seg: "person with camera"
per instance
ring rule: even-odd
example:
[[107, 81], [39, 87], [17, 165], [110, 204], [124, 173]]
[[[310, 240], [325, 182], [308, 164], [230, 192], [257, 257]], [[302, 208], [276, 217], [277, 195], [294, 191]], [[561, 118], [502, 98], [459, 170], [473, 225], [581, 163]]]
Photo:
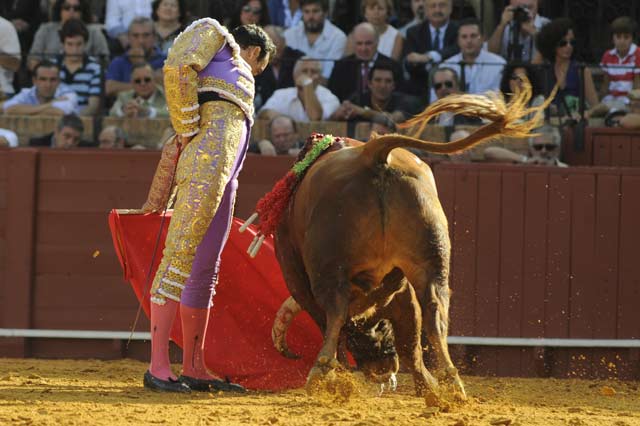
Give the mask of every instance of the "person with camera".
[[537, 33], [542, 27], [550, 22], [549, 19], [538, 14], [538, 0], [510, 0], [510, 4], [505, 8], [501, 16], [501, 20], [488, 41], [488, 50], [493, 53], [499, 54], [509, 61], [515, 60], [522, 62], [530, 62], [534, 56], [535, 50], [534, 40]]

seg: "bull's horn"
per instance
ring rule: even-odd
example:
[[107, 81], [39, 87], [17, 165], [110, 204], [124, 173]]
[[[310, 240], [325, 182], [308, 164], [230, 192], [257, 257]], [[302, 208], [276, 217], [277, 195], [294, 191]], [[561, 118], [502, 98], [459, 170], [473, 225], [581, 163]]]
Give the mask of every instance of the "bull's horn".
[[258, 217], [258, 213], [256, 212], [254, 212], [243, 224], [239, 229], [239, 232], [244, 232]]
[[302, 309], [300, 305], [291, 296], [284, 301], [276, 315], [272, 329], [272, 338], [274, 346], [279, 353], [288, 358], [293, 359], [299, 359], [300, 356], [291, 352], [288, 347], [286, 341], [287, 330], [295, 317]]

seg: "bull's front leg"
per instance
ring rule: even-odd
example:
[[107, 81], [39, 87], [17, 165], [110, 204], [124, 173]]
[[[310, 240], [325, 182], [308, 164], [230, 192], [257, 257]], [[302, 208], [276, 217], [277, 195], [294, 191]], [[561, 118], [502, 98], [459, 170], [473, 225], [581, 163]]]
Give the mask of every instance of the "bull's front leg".
[[324, 334], [323, 345], [317, 357], [315, 365], [311, 370], [307, 378], [307, 393], [313, 393], [322, 388], [322, 384], [325, 380], [330, 379], [329, 375], [336, 369], [340, 368], [340, 364], [336, 357], [340, 336], [341, 330], [346, 321], [348, 313], [349, 295], [349, 283], [346, 277], [340, 277], [332, 279], [329, 277], [323, 277], [322, 279], [312, 283], [316, 300], [326, 314], [326, 325]]

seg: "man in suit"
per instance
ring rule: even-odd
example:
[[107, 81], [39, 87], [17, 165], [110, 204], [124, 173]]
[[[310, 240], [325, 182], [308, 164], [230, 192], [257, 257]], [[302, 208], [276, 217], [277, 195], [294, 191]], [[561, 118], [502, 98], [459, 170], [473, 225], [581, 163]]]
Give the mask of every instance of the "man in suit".
[[426, 0], [426, 18], [423, 23], [408, 29], [405, 45], [405, 66], [411, 77], [411, 87], [414, 93], [424, 96], [428, 95], [428, 89], [424, 83], [428, 80], [428, 71], [433, 64], [437, 64], [458, 53], [459, 49], [457, 43], [457, 23], [450, 21], [452, 6], [452, 0]]
[[[335, 65], [329, 80], [329, 89], [342, 101], [350, 98], [355, 94], [361, 97], [369, 92], [369, 74], [374, 64], [383, 63], [387, 64], [394, 69], [394, 73], [397, 77], [402, 75], [400, 65], [395, 61], [389, 57], [378, 52], [378, 35], [373, 25], [367, 22], [363, 22], [355, 27], [353, 31], [354, 47], [354, 54], [348, 56], [338, 61]], [[396, 81], [396, 87], [400, 85], [400, 81]]]

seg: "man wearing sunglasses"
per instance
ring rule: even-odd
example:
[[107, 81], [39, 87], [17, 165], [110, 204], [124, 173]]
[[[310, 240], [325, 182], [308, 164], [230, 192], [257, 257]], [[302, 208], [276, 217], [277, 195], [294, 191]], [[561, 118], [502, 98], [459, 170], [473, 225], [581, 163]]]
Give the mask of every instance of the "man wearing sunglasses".
[[135, 118], [164, 118], [169, 116], [167, 106], [164, 94], [161, 88], [155, 83], [153, 70], [148, 63], [143, 63], [134, 65], [131, 78], [132, 90], [121, 92], [118, 96], [116, 101], [109, 112], [109, 116]]
[[489, 162], [541, 165], [548, 166], [568, 167], [566, 164], [560, 161], [561, 135], [557, 127], [546, 124], [534, 131], [539, 136], [529, 138], [528, 143], [529, 150], [527, 155], [520, 154], [504, 148], [498, 147], [489, 147], [485, 149], [484, 154], [485, 160]]
[[[454, 69], [443, 66], [441, 66], [432, 73], [431, 86], [435, 94], [436, 101], [452, 94], [460, 93], [459, 86], [459, 82], [457, 73]], [[481, 120], [475, 117], [460, 115], [455, 115], [449, 112], [446, 112], [439, 115], [436, 119], [434, 124], [443, 126], [466, 125], [477, 125], [481, 124]]]

